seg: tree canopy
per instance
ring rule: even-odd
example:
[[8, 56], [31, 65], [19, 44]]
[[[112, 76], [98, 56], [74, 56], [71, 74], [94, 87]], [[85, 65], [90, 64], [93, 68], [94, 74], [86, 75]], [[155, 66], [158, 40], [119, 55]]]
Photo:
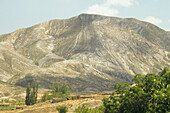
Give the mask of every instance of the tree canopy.
[[157, 75], [155, 74], [148, 74], [144, 75], [138, 74], [132, 79], [131, 87], [129, 84], [125, 83], [126, 84], [120, 83], [116, 83], [114, 87], [115, 91], [109, 98], [104, 98], [103, 100], [103, 104], [105, 108], [105, 113], [166, 113], [170, 112], [170, 72], [168, 68], [166, 66], [162, 71], [162, 72]]

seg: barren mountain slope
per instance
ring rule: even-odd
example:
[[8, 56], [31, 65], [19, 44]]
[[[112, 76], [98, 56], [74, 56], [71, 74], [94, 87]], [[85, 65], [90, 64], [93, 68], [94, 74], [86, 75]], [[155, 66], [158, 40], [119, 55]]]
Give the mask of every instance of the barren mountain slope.
[[3, 98], [5, 100], [6, 99], [10, 99], [8, 98], [13, 99], [18, 99], [19, 100], [24, 99], [25, 95], [25, 88], [24, 88], [17, 86], [11, 85], [7, 83], [0, 81], [0, 96], [1, 102]]
[[[6, 46], [13, 52], [20, 55], [31, 62], [25, 64], [30, 64], [35, 69], [29, 68], [13, 74], [3, 74], [4, 78], [8, 79], [8, 82], [22, 86], [26, 86], [28, 82], [40, 81], [40, 87], [47, 88], [54, 82], [59, 81], [67, 81], [73, 91], [97, 91], [110, 90], [115, 82], [121, 81], [124, 82], [129, 82], [132, 74], [133, 75], [140, 73], [144, 74], [153, 72], [158, 73], [163, 66], [170, 67], [170, 34], [154, 25], [134, 19], [125, 19], [96, 15], [82, 14], [80, 15], [69, 19], [59, 20], [53, 20], [36, 25], [28, 28], [20, 29], [10, 34], [2, 35], [0, 37], [0, 46]], [[23, 67], [22, 62], [19, 67]], [[6, 69], [12, 70], [7, 67], [3, 71]]]
[[1, 45], [0, 43], [0, 80], [5, 81], [5, 82], [9, 79], [15, 75], [17, 75], [22, 72], [24, 71], [38, 68], [38, 67], [34, 65], [33, 61], [26, 58], [22, 55], [17, 53], [13, 48], [9, 48], [9, 47], [5, 45]]

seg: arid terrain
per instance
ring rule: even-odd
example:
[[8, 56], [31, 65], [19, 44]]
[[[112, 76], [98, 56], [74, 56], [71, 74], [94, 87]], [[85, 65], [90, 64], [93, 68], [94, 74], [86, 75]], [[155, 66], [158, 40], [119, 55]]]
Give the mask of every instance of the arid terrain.
[[51, 103], [51, 101], [47, 101], [42, 103], [39, 103], [35, 105], [31, 106], [20, 105], [19, 107], [24, 108], [22, 109], [17, 109], [10, 111], [0, 111], [0, 113], [58, 113], [56, 109], [56, 106], [63, 105], [67, 106], [69, 111], [67, 112], [69, 113], [73, 113], [76, 108], [84, 104], [85, 105], [92, 108], [97, 107], [101, 105], [102, 105], [102, 99], [105, 97], [110, 97], [108, 96], [112, 93], [98, 93], [94, 94], [88, 95], [83, 95], [79, 96], [82, 98], [74, 100], [69, 100], [61, 102], [55, 103]]
[[[49, 92], [49, 88], [56, 82], [65, 82], [69, 85], [70, 89], [73, 93], [83, 93], [87, 92], [89, 93], [108, 91], [113, 91], [113, 85], [118, 82], [130, 83], [132, 77], [136, 74], [156, 73], [160, 72], [163, 67], [167, 67], [170, 68], [170, 32], [164, 30], [150, 23], [131, 18], [121, 18], [87, 14], [83, 14], [67, 19], [58, 19], [52, 20], [35, 25], [31, 27], [19, 29], [11, 33], [0, 35], [0, 99], [12, 99], [16, 100], [25, 98], [25, 89], [29, 82], [32, 86], [34, 82], [39, 82], [39, 99], [44, 92]], [[27, 113], [45, 113], [48, 109], [51, 113], [56, 111], [55, 107], [60, 104], [68, 105], [70, 113], [79, 105], [87, 102], [90, 107], [98, 106], [102, 103], [101, 101], [104, 96], [98, 95], [97, 98], [89, 98], [77, 100], [69, 100], [64, 102], [51, 104], [52, 103], [40, 103], [36, 105], [24, 108], [24, 110], [12, 111], [10, 112]]]
[[68, 83], [72, 91], [77, 92], [86, 91], [91, 92], [112, 90], [114, 83], [119, 82], [130, 82], [130, 80], [135, 74], [139, 73], [143, 74], [150, 73], [156, 73], [160, 72], [161, 68], [170, 66], [170, 37], [169, 32], [163, 30], [153, 24], [141, 21], [131, 18], [120, 18], [86, 14], [82, 14], [80, 15], [69, 19], [59, 20], [53, 20], [32, 26], [33, 27], [19, 29], [9, 34], [0, 35], [0, 80], [7, 83], [23, 87], [26, 87], [28, 83], [39, 82], [41, 88], [49, 88], [54, 82], [63, 81]]

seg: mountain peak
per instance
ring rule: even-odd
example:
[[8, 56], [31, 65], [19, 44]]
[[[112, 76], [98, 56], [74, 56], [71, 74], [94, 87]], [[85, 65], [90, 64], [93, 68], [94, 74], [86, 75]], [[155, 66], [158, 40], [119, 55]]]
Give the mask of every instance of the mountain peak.
[[84, 14], [81, 14], [77, 17], [83, 22], [90, 22], [94, 20], [95, 19], [103, 18], [103, 16], [99, 15], [92, 14], [88, 14], [82, 13]]
[[126, 82], [130, 82], [132, 76], [138, 73], [146, 74], [147, 73], [156, 73], [160, 71], [160, 67], [170, 66], [170, 35], [165, 31], [151, 24], [134, 19], [125, 19], [89, 14], [81, 14], [77, 17], [74, 17], [69, 19], [48, 21], [23, 30], [19, 30], [7, 35], [0, 35], [0, 58], [1, 62], [0, 67], [0, 80], [7, 81], [12, 84], [16, 84], [22, 86], [26, 86], [28, 82], [32, 82], [39, 81], [41, 88], [49, 88], [53, 82], [62, 81], [68, 82], [68, 83], [72, 90], [83, 91], [96, 91], [111, 90], [115, 82], [119, 81]]

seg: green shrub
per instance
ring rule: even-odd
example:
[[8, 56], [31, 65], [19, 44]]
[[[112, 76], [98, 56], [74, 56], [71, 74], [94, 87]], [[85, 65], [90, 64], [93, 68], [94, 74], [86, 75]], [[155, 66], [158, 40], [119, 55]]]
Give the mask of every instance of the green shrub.
[[68, 110], [67, 106], [57, 106], [56, 109], [57, 111], [58, 109], [59, 113], [64, 113], [68, 112]]
[[56, 84], [53, 84], [52, 88], [51, 86], [52, 94], [55, 95], [59, 93], [65, 94], [69, 94], [70, 92], [69, 93], [69, 88], [67, 84], [65, 83], [61, 84], [63, 83], [57, 84], [59, 83], [54, 83]]
[[1, 103], [5, 102], [4, 101], [4, 100], [3, 98], [0, 102]]
[[134, 84], [135, 85], [130, 87], [128, 84], [118, 83], [115, 84], [114, 89], [116, 90], [109, 98], [105, 98], [103, 99], [103, 103], [105, 107], [105, 113], [166, 113], [170, 112], [170, 72], [167, 68], [163, 68], [165, 69], [158, 75], [154, 74], [148, 74], [143, 76], [139, 74], [136, 75], [132, 80], [132, 84]]
[[70, 94], [68, 85], [66, 83], [62, 84], [56, 84], [58, 83], [52, 85], [54, 86], [51, 87], [52, 93], [52, 95], [46, 94], [48, 93], [44, 94], [41, 98], [41, 101], [44, 102], [47, 100], [52, 100], [54, 98], [70, 98]]
[[10, 106], [6, 107], [0, 106], [0, 111], [10, 111], [14, 109], [16, 107], [14, 106]]
[[5, 99], [5, 103], [9, 103], [9, 99]]
[[44, 102], [47, 100], [48, 96], [48, 94], [46, 93], [41, 97], [41, 101]]
[[89, 108], [85, 105], [84, 104], [80, 107], [79, 105], [79, 107], [75, 109], [74, 113], [104, 113], [105, 109], [104, 106], [102, 106], [95, 108]]

